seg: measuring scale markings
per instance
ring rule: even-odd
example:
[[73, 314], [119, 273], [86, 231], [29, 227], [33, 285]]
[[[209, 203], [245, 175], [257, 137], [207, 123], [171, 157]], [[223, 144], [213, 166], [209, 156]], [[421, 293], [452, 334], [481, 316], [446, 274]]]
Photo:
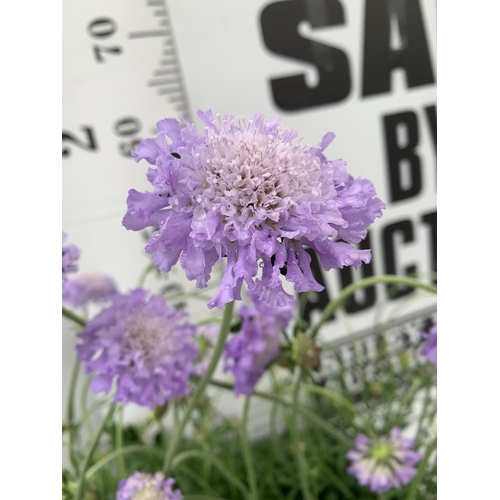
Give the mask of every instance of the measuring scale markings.
[[[146, 81], [146, 86], [155, 90], [156, 95], [161, 97], [170, 104], [169, 109], [162, 113], [169, 116], [176, 115], [191, 120], [191, 113], [173, 35], [167, 6], [165, 0], [148, 0], [145, 6], [155, 9], [151, 12], [158, 27], [144, 30], [130, 31], [127, 38], [131, 42], [138, 44], [152, 38], [163, 38], [163, 46], [160, 50], [160, 56], [157, 60], [156, 66], [151, 72], [151, 78]], [[113, 19], [106, 16], [97, 16], [88, 22], [86, 29], [88, 36], [97, 43], [91, 45], [95, 63], [100, 67], [100, 79], [104, 71], [105, 78], [111, 76], [115, 70], [116, 58], [128, 51], [114, 41], [118, 31], [118, 23]], [[62, 137], [63, 144], [62, 157], [67, 160], [72, 157], [73, 149], [91, 153], [101, 152], [101, 140], [98, 131], [99, 126], [82, 123], [77, 130], [63, 130]], [[129, 135], [116, 132], [120, 122], [136, 122], [135, 133], [141, 132], [142, 126], [138, 117], [132, 117], [128, 114], [115, 120], [109, 125], [116, 136]], [[130, 157], [131, 151], [137, 147], [141, 139], [140, 137], [126, 137], [132, 141], [118, 143], [117, 150], [122, 156]], [[150, 131], [147, 135], [156, 133], [156, 128], [151, 126]], [[130, 94], [127, 98], [128, 102], [134, 93], [130, 86]], [[103, 104], [111, 107], [109, 97]], [[153, 124], [161, 117], [155, 115]], [[86, 74], [82, 73], [85, 79], [90, 77]]]
[[132, 185], [139, 190], [148, 188], [144, 168], [135, 166], [131, 154], [143, 138], [156, 134], [156, 122], [163, 117], [192, 118], [172, 26], [172, 21], [165, 0], [146, 0], [126, 7], [116, 0], [92, 1], [74, 4], [63, 11], [63, 115], [62, 138], [63, 184], [63, 221], [68, 230], [75, 224], [94, 224], [94, 222], [115, 219], [120, 228], [127, 193]]
[[190, 120], [191, 116], [189, 105], [182, 76], [180, 65], [171, 28], [171, 24], [167, 6], [165, 0], [147, 0], [147, 7], [162, 7], [153, 11], [153, 15], [159, 18], [158, 24], [165, 29], [156, 29], [129, 33], [129, 38], [134, 40], [151, 37], [165, 37], [164, 42], [165, 47], [162, 51], [162, 57], [159, 62], [159, 67], [153, 71], [153, 79], [148, 81], [148, 86], [155, 87], [158, 95], [167, 96], [167, 101], [172, 104], [175, 111], [182, 114], [186, 119]]

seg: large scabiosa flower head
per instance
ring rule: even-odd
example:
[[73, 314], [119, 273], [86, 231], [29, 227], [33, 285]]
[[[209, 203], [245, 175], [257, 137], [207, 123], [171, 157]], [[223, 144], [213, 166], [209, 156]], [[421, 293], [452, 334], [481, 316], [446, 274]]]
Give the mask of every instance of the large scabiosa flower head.
[[189, 377], [193, 372], [193, 363], [198, 357], [198, 348], [194, 339], [195, 326], [185, 321], [186, 314], [166, 305], [164, 298], [154, 295], [148, 298], [148, 291], [136, 289], [126, 294], [113, 296], [111, 305], [88, 322], [84, 330], [79, 336], [82, 341], [77, 347], [78, 357], [85, 362], [85, 372], [96, 374], [91, 383], [91, 388], [96, 392], [109, 392], [115, 379], [116, 387], [115, 401], [132, 402], [151, 408], [163, 405], [170, 399], [187, 396], [189, 392]]
[[62, 235], [62, 282], [64, 283], [67, 278], [68, 274], [75, 272], [79, 269], [77, 263], [81, 253], [79, 248], [74, 245], [64, 244], [69, 236], [63, 230]]
[[427, 332], [421, 332], [420, 334], [422, 338], [426, 340], [420, 352], [422, 356], [426, 357], [429, 362], [437, 366], [437, 323]]
[[353, 463], [347, 468], [348, 473], [356, 477], [360, 485], [367, 486], [374, 492], [383, 492], [393, 488], [399, 489], [413, 479], [417, 471], [414, 466], [419, 463], [423, 455], [411, 450], [414, 445], [413, 440], [401, 436], [402, 431], [398, 428], [391, 429], [390, 436], [383, 436], [377, 440], [372, 440], [361, 434], [356, 437], [355, 444], [355, 449], [349, 451], [346, 456]]
[[366, 235], [367, 228], [380, 215], [384, 205], [375, 195], [375, 190], [371, 181], [361, 178], [355, 179], [346, 172], [346, 161], [340, 160], [328, 161], [322, 153], [335, 136], [328, 132], [317, 146], [305, 145], [294, 141], [298, 133], [282, 126], [280, 120], [268, 121], [261, 115], [239, 119], [229, 116], [215, 121], [211, 112], [198, 111], [206, 128], [201, 134], [187, 121], [183, 130], [176, 119], [164, 119], [157, 124], [158, 136], [154, 139], [145, 139], [133, 154], [136, 161], [143, 159], [155, 166], [146, 174], [153, 187], [153, 192], [140, 193], [131, 189], [127, 200], [128, 210], [122, 222], [127, 229], [141, 230], [147, 227], [157, 227], [146, 247], [147, 252], [154, 255], [154, 264], [167, 273], [179, 259], [188, 279], [195, 279], [199, 288], [207, 286], [213, 264], [226, 257], [226, 268], [220, 287], [208, 306], [222, 307], [230, 301], [241, 298], [240, 291], [244, 280], [259, 299], [271, 307], [279, 307], [293, 301], [293, 296], [284, 291], [280, 276], [286, 273], [286, 280], [293, 282], [296, 292], [320, 291], [324, 288], [313, 278], [306, 246], [316, 251], [324, 270], [352, 265], [357, 268], [371, 259], [370, 250], [356, 250], [351, 244], [360, 242]]
[[238, 312], [242, 319], [241, 330], [237, 335], [226, 343], [224, 354], [225, 363], [224, 370], [232, 372], [235, 378], [235, 394], [252, 394], [255, 385], [263, 374], [266, 368], [279, 354], [283, 331], [288, 325], [294, 314], [294, 303], [278, 308], [271, 308], [260, 302], [254, 293], [249, 292], [253, 305], [243, 304]]
[[116, 500], [183, 500], [184, 496], [179, 489], [173, 490], [172, 488], [175, 482], [173, 478], [166, 478], [162, 473], [158, 472], [153, 475], [145, 473], [136, 472], [125, 480], [120, 481], [116, 497]]
[[80, 271], [71, 277], [63, 284], [62, 293], [63, 303], [76, 307], [88, 307], [91, 303], [102, 304], [109, 302], [114, 295], [118, 293], [118, 289], [114, 280], [109, 276], [100, 273], [88, 271]]

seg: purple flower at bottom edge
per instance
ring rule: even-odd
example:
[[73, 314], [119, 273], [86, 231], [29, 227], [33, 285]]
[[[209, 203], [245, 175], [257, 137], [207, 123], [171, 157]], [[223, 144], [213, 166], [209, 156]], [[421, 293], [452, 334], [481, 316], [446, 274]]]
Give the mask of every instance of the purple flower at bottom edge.
[[428, 340], [423, 346], [420, 352], [422, 356], [426, 357], [429, 362], [434, 365], [437, 365], [437, 323], [427, 332], [421, 332], [420, 334], [422, 338]]
[[306, 145], [296, 140], [297, 132], [282, 125], [280, 120], [266, 120], [260, 113], [247, 118], [228, 116], [214, 118], [211, 111], [199, 111], [198, 115], [205, 126], [203, 132], [198, 132], [193, 124], [183, 120], [184, 129], [174, 117], [157, 122], [158, 137], [144, 139], [132, 154], [137, 162], [144, 159], [151, 165], [146, 175], [153, 188], [150, 192], [129, 191], [123, 225], [130, 230], [139, 231], [149, 227], [157, 228], [145, 248], [161, 271], [168, 272], [179, 260], [189, 280], [195, 280], [198, 288], [206, 287], [215, 262], [225, 260], [225, 273], [215, 296], [208, 303], [208, 308], [221, 307], [234, 300], [240, 300], [243, 282], [269, 307], [281, 307], [294, 301], [294, 297], [283, 289], [281, 270], [287, 268], [286, 280], [294, 283], [294, 292], [321, 291], [325, 288], [314, 278], [306, 246], [315, 251], [324, 270], [339, 269], [349, 265], [357, 268], [371, 260], [371, 251], [353, 246], [366, 237], [368, 227], [381, 215], [385, 205], [377, 196], [372, 181], [348, 175], [344, 159], [328, 161], [323, 153], [336, 135], [329, 131], [317, 145]]
[[65, 245], [65, 241], [67, 240], [68, 236], [66, 232], [62, 231], [62, 282], [64, 283], [67, 278], [68, 274], [75, 272], [78, 270], [77, 262], [80, 256], [81, 252], [77, 246], [73, 245]]
[[85, 307], [92, 303], [102, 304], [109, 302], [114, 295], [118, 293], [117, 285], [111, 277], [100, 273], [87, 271], [79, 271], [68, 279], [63, 285], [62, 292], [63, 303], [76, 307]]
[[78, 335], [82, 342], [77, 347], [78, 358], [85, 363], [85, 373], [96, 373], [91, 382], [91, 387], [94, 392], [109, 392], [116, 380], [116, 392], [114, 400], [126, 403], [131, 402], [151, 408], [163, 405], [170, 399], [184, 397], [189, 394], [189, 378], [193, 373], [193, 365], [198, 357], [198, 349], [195, 339], [196, 326], [184, 321], [187, 315], [167, 305], [163, 297], [151, 295], [144, 289], [136, 289], [126, 294], [118, 294], [112, 297], [112, 305], [104, 309], [96, 316], [88, 322], [83, 332]]
[[356, 477], [360, 485], [369, 487], [372, 492], [384, 492], [394, 488], [399, 489], [413, 479], [417, 472], [414, 466], [420, 462], [424, 455], [410, 449], [414, 446], [413, 440], [402, 437], [400, 428], [393, 428], [388, 436], [382, 436], [377, 440], [373, 440], [361, 434], [356, 437], [354, 449], [349, 451], [346, 456], [352, 463], [347, 469], [348, 473]]
[[116, 500], [183, 500], [184, 497], [180, 489], [172, 490], [175, 480], [172, 478], [165, 479], [164, 473], [158, 472], [153, 475], [139, 472], [136, 472], [128, 478], [120, 481], [118, 490], [116, 496]]
[[295, 304], [291, 303], [283, 307], [268, 307], [258, 300], [257, 296], [251, 292], [249, 292], [253, 305], [242, 305], [239, 311], [242, 322], [241, 330], [237, 335], [226, 343], [224, 354], [225, 363], [224, 372], [231, 371], [235, 378], [235, 395], [253, 393], [254, 387], [271, 361], [278, 356], [280, 349], [282, 332], [288, 325], [294, 314]]

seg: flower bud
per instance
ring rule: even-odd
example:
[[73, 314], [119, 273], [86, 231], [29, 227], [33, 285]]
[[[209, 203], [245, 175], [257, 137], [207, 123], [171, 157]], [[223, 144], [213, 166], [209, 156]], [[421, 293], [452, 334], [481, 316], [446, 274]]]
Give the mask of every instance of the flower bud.
[[320, 351], [316, 344], [314, 339], [303, 333], [299, 333], [294, 339], [292, 345], [292, 360], [300, 366], [305, 368], [314, 369], [319, 366], [320, 358]]

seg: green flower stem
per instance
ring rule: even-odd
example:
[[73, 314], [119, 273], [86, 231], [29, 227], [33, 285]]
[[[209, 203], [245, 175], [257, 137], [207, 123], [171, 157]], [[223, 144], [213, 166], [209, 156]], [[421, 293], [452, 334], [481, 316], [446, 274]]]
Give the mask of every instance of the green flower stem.
[[196, 471], [184, 464], [181, 464], [176, 470], [184, 476], [186, 476], [197, 485], [197, 490], [204, 491], [215, 494], [218, 494], [217, 490], [208, 482], [203, 477], [199, 475], [199, 471]]
[[338, 405], [350, 410], [356, 416], [361, 419], [364, 425], [366, 433], [372, 438], [377, 438], [377, 436], [374, 432], [368, 420], [358, 411], [354, 405], [341, 395], [332, 390], [328, 389], [318, 386], [314, 385], [304, 384], [302, 387], [309, 392], [315, 393], [323, 396], [330, 399]]
[[143, 287], [148, 276], [155, 268], [156, 266], [153, 264], [149, 264], [144, 270], [141, 274], [137, 284], [137, 288], [141, 288]]
[[74, 313], [63, 306], [62, 309], [62, 316], [63, 316], [71, 320], [77, 324], [82, 327], [86, 327], [86, 321], [82, 318]]
[[302, 376], [302, 369], [300, 369], [294, 388], [293, 395], [293, 402], [292, 406], [293, 410], [292, 414], [290, 430], [292, 436], [294, 453], [296, 458], [299, 475], [301, 490], [305, 500], [314, 500], [310, 488], [308, 476], [309, 475], [309, 471], [303, 451], [299, 443], [297, 421], [298, 405], [298, 401]]
[[[68, 396], [66, 418], [67, 421], [70, 426], [67, 436], [68, 458], [69, 466], [75, 470], [75, 466], [72, 453], [72, 446], [73, 430], [72, 428], [74, 416], [74, 400], [75, 392], [78, 376], [80, 369], [80, 360], [75, 360], [72, 372]], [[86, 323], [84, 319], [62, 306], [62, 315], [71, 320], [80, 326], [85, 327]]]
[[399, 420], [402, 416], [406, 407], [413, 399], [415, 395], [422, 385], [422, 382], [417, 378], [413, 380], [412, 384], [401, 400], [399, 408], [393, 421], [394, 421], [395, 425], [400, 426]]
[[250, 494], [244, 484], [240, 481], [238, 477], [228, 470], [227, 465], [210, 453], [199, 450], [189, 450], [179, 453], [172, 461], [172, 466], [175, 470], [183, 461], [193, 458], [210, 461], [215, 468], [232, 484], [243, 493], [245, 499], [250, 499]]
[[111, 404], [107, 414], [102, 421], [100, 426], [92, 443], [85, 457], [81, 471], [78, 483], [78, 489], [74, 500], [82, 500], [85, 490], [84, 491], [86, 480], [86, 473], [89, 467], [99, 443], [99, 441], [107, 423], [111, 418], [114, 412], [115, 408], [115, 404]]
[[[121, 403], [118, 408], [118, 417], [116, 423], [115, 431], [115, 435], [116, 449], [119, 450], [123, 448], [123, 427], [124, 407]], [[118, 455], [118, 471], [121, 480], [126, 478], [125, 464], [123, 455]]]
[[89, 439], [93, 439], [94, 435], [94, 431], [90, 419], [90, 413], [87, 404], [87, 398], [91, 380], [89, 375], [85, 380], [81, 393], [81, 398], [80, 403], [82, 415], [82, 418], [86, 427], [87, 431], [89, 435]]
[[234, 301], [227, 304], [226, 305], [220, 331], [217, 342], [214, 348], [213, 354], [208, 367], [205, 373], [199, 382], [180, 423], [169, 442], [165, 456], [164, 464], [163, 468], [165, 473], [168, 473], [171, 467], [171, 463], [182, 435], [192, 413], [199, 401], [215, 370], [224, 348], [226, 339], [229, 332], [231, 323], [234, 306]]
[[435, 438], [430, 444], [427, 449], [424, 457], [420, 463], [418, 469], [417, 474], [413, 480], [409, 488], [408, 493], [406, 500], [415, 500], [417, 493], [418, 487], [422, 479], [426, 469], [427, 464], [432, 454], [436, 448], [437, 444], [437, 438]]
[[146, 445], [142, 445], [131, 445], [115, 450], [102, 458], [96, 462], [93, 466], [89, 468], [85, 474], [85, 478], [87, 481], [95, 474], [104, 467], [114, 460], [118, 458], [122, 458], [126, 455], [133, 453], [144, 453], [150, 456], [153, 454], [159, 457], [163, 457], [163, 451], [158, 448]]
[[244, 404], [242, 422], [240, 436], [241, 434], [241, 441], [244, 461], [251, 494], [250, 495], [251, 500], [258, 500], [259, 497], [257, 487], [255, 471], [248, 439], [248, 416], [251, 396], [246, 396]]
[[341, 307], [346, 300], [358, 290], [364, 288], [383, 283], [404, 285], [425, 290], [431, 293], [437, 293], [437, 289], [435, 286], [424, 283], [414, 278], [404, 276], [388, 275], [383, 276], [368, 277], [350, 285], [342, 290], [337, 297], [330, 302], [324, 310], [319, 320], [311, 329], [309, 333], [312, 337], [315, 337], [324, 323], [329, 319], [331, 315], [337, 308]]
[[427, 415], [427, 411], [429, 406], [431, 402], [431, 386], [428, 386], [425, 392], [423, 405], [421, 413], [418, 421], [415, 442], [416, 440], [417, 446], [421, 441], [421, 435], [423, 427], [423, 424]]
[[[341, 441], [348, 446], [352, 446], [352, 440], [345, 436], [342, 432], [335, 428], [319, 417], [313, 412], [301, 406], [297, 406], [296, 411], [313, 423], [338, 440]], [[292, 404], [276, 396], [258, 391], [254, 391], [253, 396], [255, 396], [278, 404], [287, 408], [291, 408]], [[220, 381], [213, 380], [209, 383], [211, 385], [225, 389], [234, 392], [234, 387], [232, 384]]]
[[75, 464], [73, 459], [72, 448], [73, 429], [74, 411], [74, 401], [76, 386], [80, 369], [80, 360], [75, 360], [72, 371], [70, 382], [67, 404], [66, 417], [67, 422], [69, 426], [67, 436], [68, 460], [69, 466], [76, 470]]

